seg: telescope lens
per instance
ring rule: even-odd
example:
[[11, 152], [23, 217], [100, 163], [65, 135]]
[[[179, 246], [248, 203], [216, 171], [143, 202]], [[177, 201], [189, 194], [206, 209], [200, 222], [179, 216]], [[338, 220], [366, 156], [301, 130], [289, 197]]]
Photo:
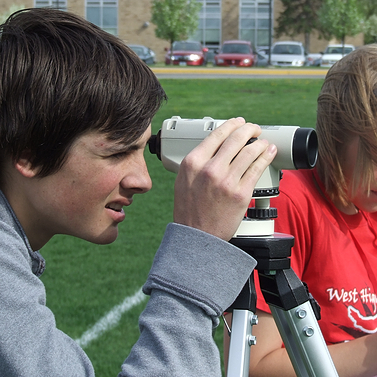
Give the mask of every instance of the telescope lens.
[[318, 141], [316, 132], [314, 129], [302, 128], [298, 128], [294, 135], [292, 147], [293, 157], [293, 162], [296, 169], [313, 169], [317, 161], [318, 151]]

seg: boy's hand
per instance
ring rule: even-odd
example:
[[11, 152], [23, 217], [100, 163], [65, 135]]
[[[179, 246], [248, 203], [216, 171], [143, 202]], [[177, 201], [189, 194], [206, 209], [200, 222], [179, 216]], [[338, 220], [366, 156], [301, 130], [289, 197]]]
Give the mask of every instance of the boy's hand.
[[258, 140], [246, 146], [246, 142], [251, 138], [260, 136], [261, 131], [258, 125], [245, 122], [244, 118], [234, 118], [229, 120], [209, 134], [195, 149], [188, 154], [182, 162], [175, 185], [174, 222], [196, 228], [228, 241], [234, 234], [242, 220], [251, 199], [254, 188], [262, 173], [272, 161], [276, 154], [276, 146], [268, 144], [267, 140]]

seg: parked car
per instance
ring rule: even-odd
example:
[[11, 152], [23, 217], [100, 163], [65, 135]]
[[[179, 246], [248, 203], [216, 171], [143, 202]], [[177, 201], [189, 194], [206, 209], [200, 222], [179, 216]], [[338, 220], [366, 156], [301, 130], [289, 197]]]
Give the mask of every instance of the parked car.
[[137, 45], [132, 44], [128, 45], [139, 57], [142, 60], [147, 64], [150, 65], [155, 63], [156, 61], [156, 56], [154, 52], [149, 48], [145, 46], [141, 45]]
[[224, 42], [219, 52], [215, 57], [215, 65], [220, 66], [227, 66], [250, 67], [254, 65], [255, 58], [251, 42], [242, 40], [231, 40]]
[[264, 67], [268, 66], [268, 55], [263, 54], [259, 52], [257, 52], [256, 57], [256, 61], [254, 62], [254, 66], [259, 67]]
[[210, 64], [215, 65], [215, 61], [216, 49], [212, 48], [209, 48], [207, 53], [206, 54], [206, 64]]
[[273, 44], [271, 50], [271, 64], [275, 66], [279, 66], [286, 67], [290, 66], [297, 67], [303, 67], [306, 63], [306, 54], [303, 46], [301, 42], [291, 41], [281, 41]]
[[206, 54], [208, 51], [208, 49], [203, 47], [200, 42], [194, 41], [177, 41], [173, 43], [172, 50], [172, 57], [169, 49], [165, 56], [165, 64], [169, 66], [170, 62], [174, 65], [189, 66], [200, 66], [206, 64]]
[[309, 53], [306, 58], [306, 64], [309, 66], [320, 66], [322, 58], [323, 53]]
[[258, 53], [264, 56], [268, 56], [269, 54], [269, 47], [267, 46], [260, 46], [256, 48], [257, 53]]
[[355, 50], [355, 48], [353, 45], [347, 44], [343, 46], [342, 44], [329, 44], [323, 54], [320, 65], [322, 67], [330, 67], [338, 61], [344, 56]]

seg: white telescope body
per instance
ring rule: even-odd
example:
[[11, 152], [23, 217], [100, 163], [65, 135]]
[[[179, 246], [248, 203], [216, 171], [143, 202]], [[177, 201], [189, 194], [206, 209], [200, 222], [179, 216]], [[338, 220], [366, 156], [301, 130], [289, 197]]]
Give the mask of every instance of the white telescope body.
[[[310, 169], [314, 167], [317, 159], [318, 148], [317, 141], [317, 136], [314, 129], [294, 126], [267, 125], [269, 126], [261, 126], [262, 132], [259, 139], [267, 139], [269, 143], [277, 145], [277, 154], [273, 162], [265, 171], [262, 175], [257, 184], [254, 191], [253, 197], [258, 198], [270, 198], [278, 195], [279, 182], [281, 178], [280, 170]], [[177, 173], [181, 162], [188, 153], [192, 150], [211, 132], [222, 125], [227, 120], [216, 120], [210, 117], [205, 117], [202, 119], [183, 119], [178, 116], [174, 116], [164, 121], [161, 129], [155, 140], [155, 146], [150, 146], [151, 151], [159, 156], [165, 168], [170, 171]]]

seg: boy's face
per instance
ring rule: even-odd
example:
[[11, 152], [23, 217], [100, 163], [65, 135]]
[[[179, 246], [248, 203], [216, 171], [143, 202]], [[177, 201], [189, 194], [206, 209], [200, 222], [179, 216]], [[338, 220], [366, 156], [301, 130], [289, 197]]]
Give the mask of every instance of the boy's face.
[[136, 143], [129, 145], [120, 145], [107, 139], [104, 135], [97, 132], [91, 132], [79, 137], [69, 152], [68, 158], [61, 169], [55, 174], [42, 178], [31, 179], [30, 191], [28, 197], [31, 204], [31, 212], [27, 218], [32, 220], [25, 229], [33, 248], [39, 248], [55, 234], [69, 234], [99, 244], [105, 244], [113, 242], [118, 236], [118, 224], [126, 218], [123, 207], [131, 204], [135, 193], [144, 193], [151, 189], [152, 184], [144, 158], [144, 150], [151, 135], [151, 125], [146, 131]]

